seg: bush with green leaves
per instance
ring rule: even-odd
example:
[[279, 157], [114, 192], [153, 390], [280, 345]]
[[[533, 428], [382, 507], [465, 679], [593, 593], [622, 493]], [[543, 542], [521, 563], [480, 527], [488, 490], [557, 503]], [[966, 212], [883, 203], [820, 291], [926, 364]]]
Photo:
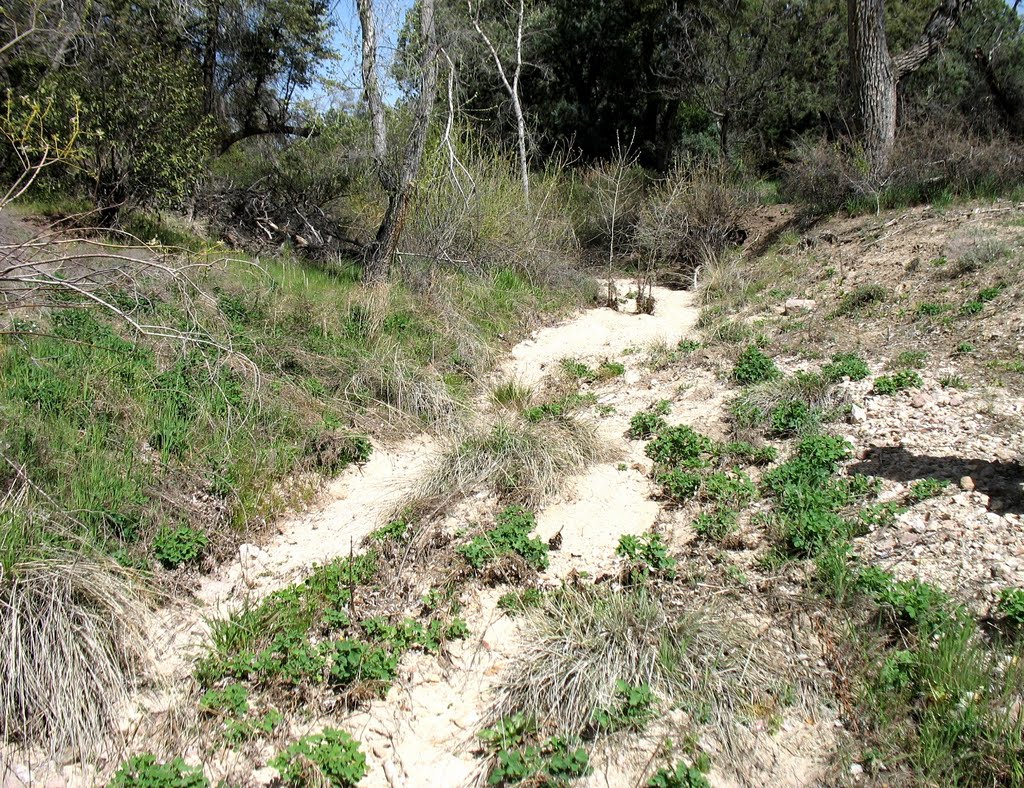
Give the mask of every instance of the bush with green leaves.
[[209, 544], [209, 540], [205, 533], [185, 525], [174, 528], [165, 527], [158, 532], [153, 542], [153, 552], [162, 565], [170, 569], [176, 568], [184, 564], [193, 562], [199, 559]]
[[290, 745], [268, 763], [280, 772], [281, 781], [288, 786], [328, 785], [334, 788], [344, 788], [357, 785], [366, 773], [366, 758], [356, 741], [346, 732], [326, 727], [321, 733], [309, 735]]
[[536, 526], [535, 516], [522, 507], [512, 506], [504, 510], [498, 515], [495, 527], [474, 538], [468, 543], [459, 547], [458, 551], [474, 569], [479, 570], [499, 557], [513, 553], [522, 557], [530, 565], [539, 571], [548, 567], [548, 546], [538, 538], [531, 538], [530, 534]]
[[693, 498], [700, 490], [704, 478], [702, 474], [696, 471], [676, 468], [655, 474], [655, 481], [660, 485], [662, 498], [675, 503], [683, 503]]
[[821, 373], [827, 380], [837, 381], [847, 378], [853, 381], [865, 380], [870, 373], [870, 369], [862, 357], [855, 353], [839, 353], [832, 356], [831, 362], [822, 367]]
[[757, 346], [752, 344], [744, 349], [737, 360], [733, 369], [732, 376], [735, 381], [742, 385], [751, 385], [781, 378], [782, 374], [772, 359], [765, 355]]
[[108, 788], [208, 788], [209, 783], [201, 768], [189, 766], [181, 757], [162, 763], [151, 754], [146, 753], [133, 756], [122, 764], [108, 784]]
[[649, 573], [663, 576], [670, 579], [675, 576], [677, 561], [669, 555], [668, 548], [661, 534], [653, 531], [638, 536], [627, 534], [621, 536], [616, 550], [616, 555], [624, 557], [634, 563], [644, 575]]
[[896, 372], [891, 375], [882, 375], [875, 378], [871, 393], [877, 395], [892, 395], [913, 388], [920, 388], [923, 384], [923, 380], [917, 372], [909, 369], [905, 369]]
[[726, 461], [739, 462], [757, 466], [769, 465], [777, 459], [778, 451], [775, 447], [770, 445], [760, 446], [755, 446], [748, 442], [742, 441], [719, 444], [716, 448], [717, 454]]

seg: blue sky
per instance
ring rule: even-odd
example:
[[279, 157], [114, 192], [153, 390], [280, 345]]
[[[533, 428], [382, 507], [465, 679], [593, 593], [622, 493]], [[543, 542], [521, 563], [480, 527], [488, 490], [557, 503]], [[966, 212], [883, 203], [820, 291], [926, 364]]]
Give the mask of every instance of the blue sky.
[[[345, 89], [331, 91], [321, 85], [315, 85], [310, 92], [310, 96], [323, 109], [338, 101], [352, 101], [357, 99], [361, 88], [360, 60], [361, 56], [360, 31], [355, 0], [337, 0], [330, 11], [335, 26], [332, 43], [340, 59], [327, 67], [325, 84], [330, 86], [339, 85]], [[382, 61], [382, 76], [385, 81], [385, 95], [396, 96], [396, 89], [389, 79], [389, 66], [397, 44], [397, 37], [407, 12], [414, 0], [385, 0], [374, 4], [377, 17], [377, 25]]]

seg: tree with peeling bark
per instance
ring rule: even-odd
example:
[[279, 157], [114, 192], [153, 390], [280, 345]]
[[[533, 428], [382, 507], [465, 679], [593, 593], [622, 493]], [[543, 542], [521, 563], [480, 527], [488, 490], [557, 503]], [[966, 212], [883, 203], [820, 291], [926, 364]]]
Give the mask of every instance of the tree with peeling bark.
[[365, 252], [364, 280], [379, 283], [387, 278], [402, 230], [413, 186], [419, 172], [436, 94], [437, 64], [438, 50], [434, 14], [434, 0], [418, 0], [420, 38], [419, 89], [412, 107], [411, 127], [403, 149], [390, 152], [386, 111], [379, 75], [379, 44], [372, 0], [357, 0], [362, 42], [362, 74], [365, 98], [372, 128], [372, 158], [379, 181], [388, 199], [385, 213], [373, 241]]
[[525, 12], [525, 0], [519, 0], [516, 14], [515, 31], [515, 58], [512, 68], [512, 76], [510, 80], [501, 56], [491, 38], [484, 29], [477, 11], [472, 0], [466, 0], [475, 30], [483, 41], [493, 59], [502, 84], [509, 97], [516, 123], [520, 173], [525, 199], [529, 203], [530, 186], [526, 138], [526, 125], [521, 99], [520, 82], [523, 63], [523, 36]]
[[897, 91], [901, 80], [915, 71], [938, 51], [973, 0], [943, 0], [933, 12], [918, 40], [897, 56], [890, 54], [885, 27], [884, 0], [848, 0], [848, 11], [851, 76], [857, 91], [858, 110], [868, 162], [874, 175], [882, 175], [888, 168], [895, 140], [897, 115]]

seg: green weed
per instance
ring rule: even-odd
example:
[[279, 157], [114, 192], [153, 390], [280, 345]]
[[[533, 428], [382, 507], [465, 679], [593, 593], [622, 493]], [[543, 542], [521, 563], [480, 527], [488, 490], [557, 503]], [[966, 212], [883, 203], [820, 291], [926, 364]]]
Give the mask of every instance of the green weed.
[[913, 388], [919, 388], [924, 384], [920, 375], [912, 370], [902, 370], [890, 375], [883, 375], [875, 378], [871, 393], [877, 395], [890, 395]]
[[777, 379], [782, 375], [774, 362], [755, 345], [749, 345], [740, 355], [733, 369], [732, 378], [741, 385], [751, 385]]
[[307, 736], [290, 745], [268, 763], [277, 769], [284, 784], [297, 787], [325, 783], [333, 788], [342, 788], [356, 785], [366, 773], [366, 759], [357, 742], [346, 732], [326, 727], [321, 733]]
[[854, 353], [839, 353], [832, 356], [831, 362], [822, 367], [821, 373], [827, 380], [838, 381], [847, 378], [853, 381], [859, 381], [865, 379], [870, 374], [870, 370], [866, 362], [858, 355]]
[[506, 509], [498, 515], [496, 526], [482, 535], [475, 537], [468, 543], [459, 547], [458, 551], [474, 569], [479, 570], [499, 557], [512, 553], [519, 555], [529, 564], [540, 571], [548, 567], [548, 546], [540, 540], [529, 536], [536, 526], [535, 516], [521, 507], [514, 506]]
[[122, 764], [108, 784], [108, 788], [208, 788], [209, 784], [201, 768], [188, 766], [180, 757], [164, 763], [159, 762], [153, 755], [148, 753], [133, 756]]
[[646, 576], [650, 574], [663, 576], [668, 579], [675, 577], [677, 561], [669, 555], [668, 547], [665, 543], [661, 534], [656, 532], [649, 532], [639, 536], [633, 535], [621, 535], [615, 554], [624, 557], [634, 564], [634, 571]]
[[164, 528], [159, 531], [154, 539], [153, 546], [153, 552], [156, 557], [165, 567], [173, 569], [187, 563], [193, 562], [200, 558], [209, 543], [208, 537], [202, 532], [186, 526], [180, 526], [174, 529]]
[[656, 714], [657, 697], [647, 684], [633, 685], [620, 679], [616, 683], [614, 702], [610, 705], [598, 708], [593, 714], [593, 727], [599, 731], [609, 733], [627, 729], [637, 731], [643, 730]]

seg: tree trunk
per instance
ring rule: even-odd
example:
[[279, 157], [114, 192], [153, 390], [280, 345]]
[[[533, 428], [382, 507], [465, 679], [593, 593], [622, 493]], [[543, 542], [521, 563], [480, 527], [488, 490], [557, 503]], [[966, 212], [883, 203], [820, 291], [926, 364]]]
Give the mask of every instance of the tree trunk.
[[943, 0], [933, 12], [920, 38], [904, 52], [894, 57], [889, 52], [885, 29], [884, 0], [848, 0], [848, 12], [851, 76], [857, 91], [859, 119], [862, 127], [866, 155], [873, 175], [882, 177], [888, 170], [895, 141], [898, 85], [903, 78], [916, 70], [939, 50], [973, 0]]
[[214, 114], [216, 106], [215, 95], [215, 85], [217, 54], [219, 47], [219, 40], [221, 0], [209, 0], [206, 4], [206, 26], [202, 64], [203, 88], [203, 112], [210, 117]]
[[894, 144], [896, 127], [897, 81], [893, 60], [889, 53], [884, 24], [884, 0], [848, 0], [849, 42], [852, 79], [857, 91], [857, 105], [866, 154], [872, 174], [881, 174], [888, 168]]
[[437, 49], [434, 15], [434, 0], [420, 0], [420, 28], [423, 50], [420, 66], [420, 90], [414, 105], [412, 126], [397, 173], [393, 172], [387, 161], [386, 121], [376, 73], [377, 47], [370, 0], [357, 0], [363, 31], [363, 74], [374, 137], [374, 157], [380, 182], [388, 197], [388, 205], [374, 241], [367, 250], [363, 280], [376, 283], [387, 278], [403, 227], [413, 184], [418, 174], [428, 133], [430, 118], [436, 97]]

